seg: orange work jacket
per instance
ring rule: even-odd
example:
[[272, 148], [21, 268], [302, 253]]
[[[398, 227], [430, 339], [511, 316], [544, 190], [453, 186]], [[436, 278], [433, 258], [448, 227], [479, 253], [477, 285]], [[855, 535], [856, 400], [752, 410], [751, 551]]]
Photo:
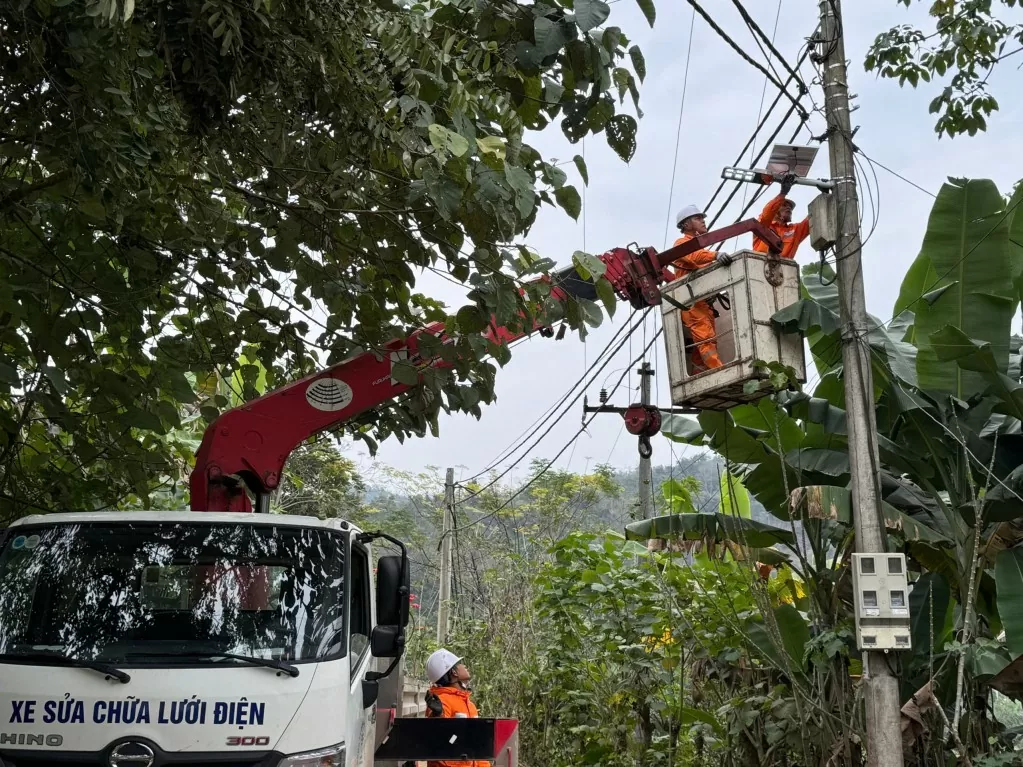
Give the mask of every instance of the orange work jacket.
[[[470, 700], [470, 691], [455, 687], [448, 687], [432, 686], [429, 691], [439, 699], [443, 707], [442, 718], [455, 718], [459, 716], [474, 718], [478, 718], [478, 711], [476, 705]], [[490, 763], [486, 761], [455, 761], [427, 761], [427, 767], [490, 767]], [[427, 717], [436, 716], [427, 709]]]
[[[723, 364], [717, 352], [716, 332], [712, 308], [707, 301], [698, 301], [688, 310], [681, 311], [682, 322], [689, 328], [692, 339], [692, 347], [689, 351], [692, 365], [691, 374], [706, 369], [722, 367]], [[674, 261], [672, 265], [676, 270], [675, 279], [680, 279], [689, 273], [714, 264], [717, 252], [706, 249], [702, 249]], [[689, 235], [685, 235], [675, 241], [674, 246], [679, 245], [693, 238]]]
[[[800, 244], [809, 236], [810, 230], [809, 217], [795, 224], [783, 224], [775, 220], [778, 213], [785, 199], [785, 195], [779, 195], [767, 203], [758, 220], [773, 231], [783, 240], [781, 258], [793, 259]], [[753, 249], [758, 252], [769, 253], [768, 243], [759, 237], [754, 236]]]

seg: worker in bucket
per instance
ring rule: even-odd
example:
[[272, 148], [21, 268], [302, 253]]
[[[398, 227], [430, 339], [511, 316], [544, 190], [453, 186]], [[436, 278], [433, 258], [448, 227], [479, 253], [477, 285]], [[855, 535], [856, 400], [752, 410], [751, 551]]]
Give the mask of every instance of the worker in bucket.
[[[758, 220], [779, 235], [782, 241], [781, 258], [794, 259], [797, 250], [802, 241], [808, 237], [810, 232], [809, 217], [796, 224], [792, 224], [792, 216], [795, 205], [794, 201], [787, 197], [795, 178], [791, 173], [781, 179], [781, 189], [779, 194], [767, 203]], [[754, 235], [753, 250], [768, 254], [769, 247], [766, 241]]]
[[[716, 332], [713, 309], [707, 300], [695, 302], [690, 309], [681, 311], [682, 322], [690, 331], [692, 341], [691, 356], [691, 375], [724, 366], [717, 352]], [[701, 249], [674, 261], [675, 278], [679, 279], [694, 271], [715, 264], [729, 265], [733, 259], [725, 252]], [[677, 213], [676, 222], [682, 236], [674, 242], [675, 247], [707, 232], [706, 216], [702, 209], [695, 205], [688, 205]]]
[[[439, 649], [429, 656], [426, 663], [426, 671], [431, 687], [426, 697], [427, 710], [426, 716], [432, 718], [478, 718], [477, 706], [471, 700], [468, 686], [471, 676], [461, 659], [447, 649]], [[489, 761], [452, 761], [427, 761], [427, 767], [489, 767]]]

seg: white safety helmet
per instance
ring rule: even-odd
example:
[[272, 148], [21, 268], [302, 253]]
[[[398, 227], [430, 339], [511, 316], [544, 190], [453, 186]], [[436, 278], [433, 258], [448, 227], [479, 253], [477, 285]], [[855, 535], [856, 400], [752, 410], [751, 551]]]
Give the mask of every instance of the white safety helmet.
[[703, 210], [699, 206], [693, 205], [688, 205], [680, 210], [677, 214], [676, 219], [676, 226], [680, 226], [682, 222], [691, 217], [705, 215]]
[[435, 684], [460, 662], [462, 659], [446, 649], [439, 649], [430, 655], [426, 663], [426, 674], [431, 684]]

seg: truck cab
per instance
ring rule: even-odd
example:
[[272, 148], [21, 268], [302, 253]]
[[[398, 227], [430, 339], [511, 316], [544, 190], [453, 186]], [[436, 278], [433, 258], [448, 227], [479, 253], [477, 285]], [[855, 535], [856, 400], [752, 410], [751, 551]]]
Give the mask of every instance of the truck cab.
[[13, 767], [52, 765], [111, 767], [161, 767], [178, 764], [230, 767], [361, 767], [372, 764], [377, 735], [378, 657], [400, 658], [408, 612], [407, 557], [387, 556], [374, 565], [369, 536], [343, 521], [284, 515], [193, 512], [98, 512], [25, 517], [0, 535], [0, 766]]

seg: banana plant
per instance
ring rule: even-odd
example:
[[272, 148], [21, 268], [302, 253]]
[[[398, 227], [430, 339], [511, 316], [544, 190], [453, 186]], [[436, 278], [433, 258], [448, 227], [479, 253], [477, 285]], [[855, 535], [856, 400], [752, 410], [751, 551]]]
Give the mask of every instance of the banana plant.
[[[877, 419], [882, 516], [891, 549], [905, 552], [919, 577], [914, 588], [914, 657], [905, 691], [907, 695], [926, 682], [931, 669], [944, 669], [933, 682], [940, 699], [952, 708], [958, 705], [954, 673], [960, 656], [976, 683], [988, 680], [1023, 651], [1023, 560], [1023, 388], [1020, 377], [1020, 339], [1010, 332], [1023, 285], [1023, 195], [1007, 201], [991, 181], [950, 179], [937, 196], [918, 257], [906, 275], [890, 322], [871, 317], [867, 341], [871, 354], [875, 390], [869, 393]], [[837, 290], [830, 267], [805, 266], [801, 300], [774, 316], [778, 330], [804, 333], [821, 379], [812, 391], [786, 392], [723, 412], [703, 412], [697, 417], [666, 417], [662, 432], [671, 440], [708, 447], [724, 457], [752, 494], [779, 520], [803, 520], [807, 534], [805, 557], [818, 574], [831, 572], [832, 590], [816, 594], [819, 608], [834, 621], [848, 620], [848, 585], [826, 560], [841, 563], [852, 544], [852, 510]], [[1004, 652], [991, 652], [1005, 630]]]

